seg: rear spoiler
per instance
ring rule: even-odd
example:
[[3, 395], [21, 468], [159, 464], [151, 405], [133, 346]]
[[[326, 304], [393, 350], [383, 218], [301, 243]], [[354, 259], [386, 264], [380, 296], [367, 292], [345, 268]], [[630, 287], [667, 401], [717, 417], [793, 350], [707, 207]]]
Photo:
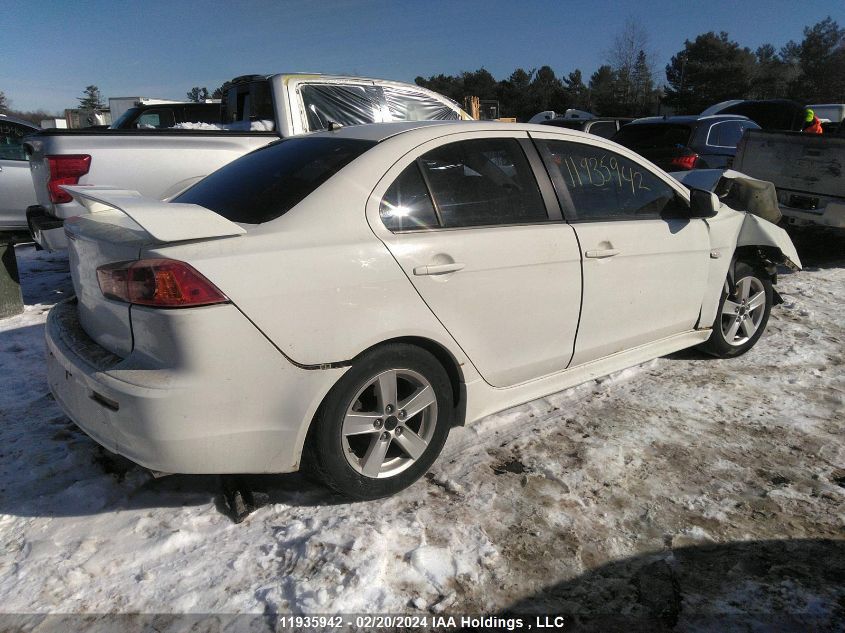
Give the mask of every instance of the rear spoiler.
[[95, 214], [99, 212], [115, 210], [124, 213], [156, 240], [160, 242], [173, 242], [198, 239], [241, 235], [246, 233], [245, 229], [209, 209], [194, 204], [170, 203], [142, 196], [139, 192], [105, 186], [62, 186], [74, 199], [86, 208], [89, 213]]

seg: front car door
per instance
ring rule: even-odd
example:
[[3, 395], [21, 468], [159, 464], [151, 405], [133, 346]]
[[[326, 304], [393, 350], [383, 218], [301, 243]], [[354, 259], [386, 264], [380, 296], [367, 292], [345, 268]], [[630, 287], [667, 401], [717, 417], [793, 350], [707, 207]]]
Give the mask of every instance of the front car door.
[[425, 303], [466, 353], [484, 379], [496, 387], [510, 386], [566, 369], [572, 355], [581, 296], [580, 254], [573, 228], [561, 221], [560, 209], [547, 175], [526, 133], [501, 131], [452, 134], [421, 145], [397, 162], [375, 188], [367, 212], [370, 225], [399, 263]]
[[26, 215], [26, 207], [36, 204], [36, 196], [29, 165], [22, 147], [23, 137], [36, 132], [33, 128], [0, 118], [0, 230], [22, 230], [27, 228]]
[[550, 173], [567, 219], [576, 232], [583, 261], [584, 292], [579, 328], [572, 362], [573, 366], [694, 329], [697, 323], [706, 289], [709, 261], [709, 233], [705, 220], [684, 217], [688, 202], [681, 188], [676, 188], [669, 177], [616, 150], [612, 145], [600, 142], [587, 144], [574, 139], [564, 140], [553, 135], [531, 132]]

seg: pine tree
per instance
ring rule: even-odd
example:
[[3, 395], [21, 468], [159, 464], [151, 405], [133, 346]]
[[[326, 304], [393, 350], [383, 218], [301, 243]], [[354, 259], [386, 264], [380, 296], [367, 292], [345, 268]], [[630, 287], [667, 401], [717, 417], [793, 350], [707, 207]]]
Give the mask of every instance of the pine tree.
[[85, 110], [99, 110], [104, 109], [105, 105], [102, 100], [99, 89], [96, 85], [90, 85], [85, 88], [83, 97], [77, 99], [80, 103], [79, 108]]
[[754, 55], [748, 48], [741, 48], [738, 43], [729, 40], [727, 32], [716, 33], [710, 32], [700, 35], [692, 42], [686, 40], [683, 50], [674, 55], [666, 68], [667, 85], [664, 101], [680, 113], [697, 114], [710, 105], [730, 99], [743, 99], [749, 97], [751, 92], [751, 81], [756, 62]]
[[210, 98], [208, 89], [205, 87], [194, 87], [186, 93], [188, 101], [196, 102], [200, 102]]

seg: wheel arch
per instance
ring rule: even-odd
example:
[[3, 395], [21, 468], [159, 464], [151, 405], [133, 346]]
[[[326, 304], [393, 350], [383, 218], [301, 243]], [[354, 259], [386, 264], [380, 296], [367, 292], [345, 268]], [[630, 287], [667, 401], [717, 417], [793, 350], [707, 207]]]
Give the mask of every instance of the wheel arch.
[[[747, 245], [736, 247], [728, 272], [729, 283], [732, 289], [735, 281], [735, 275], [737, 264], [741, 262], [748, 264], [757, 272], [768, 277], [773, 285], [777, 283], [777, 265], [785, 259], [784, 253], [777, 246], [759, 245]], [[775, 305], [784, 302], [778, 292], [773, 288]]]
[[447, 348], [440, 343], [429, 338], [418, 336], [402, 336], [384, 340], [367, 348], [359, 353], [349, 364], [354, 364], [358, 358], [382, 346], [390, 344], [405, 344], [415, 346], [431, 353], [447, 373], [452, 389], [452, 394], [455, 411], [453, 426], [463, 426], [465, 421], [466, 405], [466, 392], [464, 386], [464, 373], [458, 360]]

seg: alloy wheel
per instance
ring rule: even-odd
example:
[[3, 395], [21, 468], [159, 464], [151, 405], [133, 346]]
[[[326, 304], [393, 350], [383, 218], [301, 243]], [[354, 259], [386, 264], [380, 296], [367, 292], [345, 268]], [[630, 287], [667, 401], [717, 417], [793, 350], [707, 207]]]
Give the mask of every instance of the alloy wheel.
[[721, 314], [721, 328], [725, 341], [732, 346], [741, 346], [754, 336], [759, 328], [765, 312], [766, 304], [766, 293], [762, 282], [754, 276], [746, 276], [737, 281], [734, 288], [734, 292], [728, 295], [723, 304]]
[[356, 472], [371, 478], [386, 478], [394, 476], [410, 467], [422, 456], [432, 439], [437, 423], [437, 399], [433, 387], [425, 377], [411, 369], [392, 369], [380, 373], [367, 381], [352, 400], [346, 411], [341, 430], [344, 453], [349, 464]]

